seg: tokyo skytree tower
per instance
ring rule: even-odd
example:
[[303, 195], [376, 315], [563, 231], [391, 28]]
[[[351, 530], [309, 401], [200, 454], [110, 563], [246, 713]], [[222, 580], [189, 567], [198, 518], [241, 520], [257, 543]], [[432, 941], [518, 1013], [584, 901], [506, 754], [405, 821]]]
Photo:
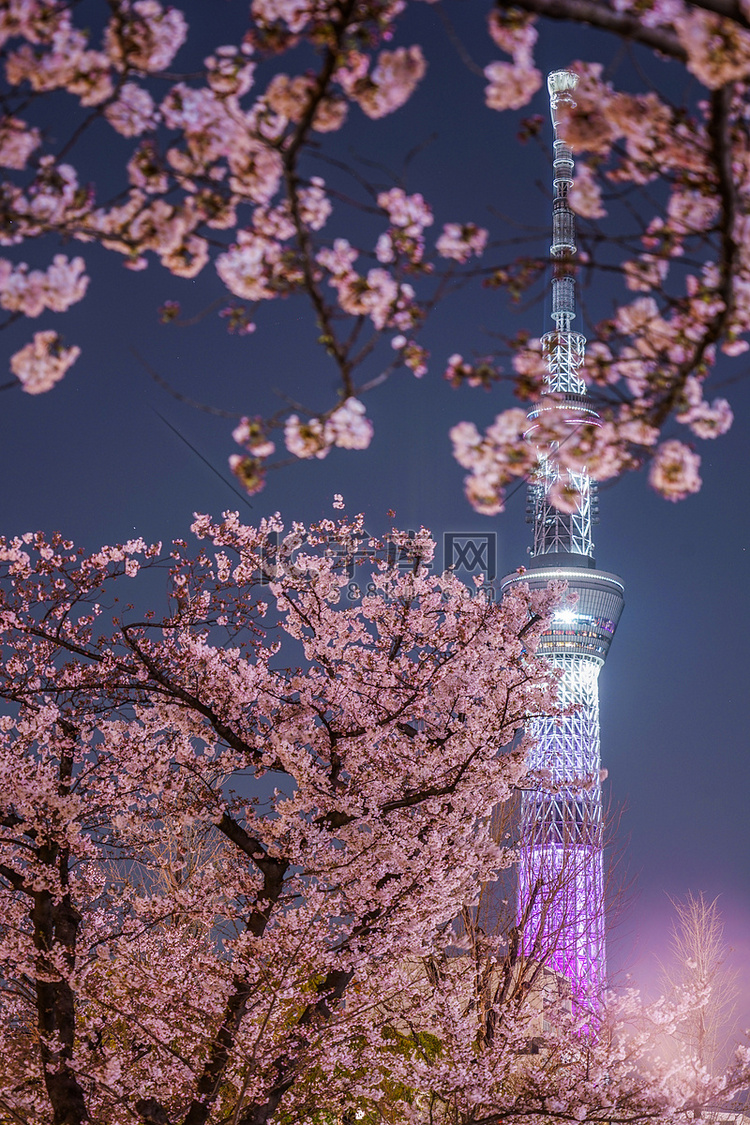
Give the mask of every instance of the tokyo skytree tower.
[[[557, 610], [538, 650], [562, 671], [559, 714], [533, 718], [529, 728], [537, 741], [529, 763], [530, 771], [540, 771], [540, 785], [521, 794], [521, 843], [518, 915], [524, 923], [524, 951], [570, 981], [574, 996], [593, 998], [606, 983], [598, 679], [624, 604], [624, 587], [618, 576], [596, 569], [591, 531], [597, 485], [585, 470], [576, 474], [557, 466], [554, 445], [540, 448], [540, 468], [529, 486], [527, 520], [533, 524], [534, 539], [526, 569], [503, 578], [502, 592], [521, 582], [535, 589], [545, 589], [550, 581], [564, 580], [574, 598], [569, 606]], [[598, 423], [582, 377], [586, 337], [571, 329], [575, 314], [575, 272], [571, 260], [576, 251], [574, 217], [566, 198], [573, 181], [574, 157], [559, 132], [561, 104], [571, 103], [578, 76], [563, 69], [547, 76], [554, 136], [552, 328], [542, 339], [548, 370], [545, 391], [529, 413], [531, 442], [546, 410], [561, 412], [573, 433], [580, 425]], [[551, 502], [556, 490], [570, 484], [578, 494], [577, 508], [571, 513], [561, 511]], [[583, 777], [596, 778], [587, 790], [579, 786]], [[574, 714], [563, 714], [573, 705]]]

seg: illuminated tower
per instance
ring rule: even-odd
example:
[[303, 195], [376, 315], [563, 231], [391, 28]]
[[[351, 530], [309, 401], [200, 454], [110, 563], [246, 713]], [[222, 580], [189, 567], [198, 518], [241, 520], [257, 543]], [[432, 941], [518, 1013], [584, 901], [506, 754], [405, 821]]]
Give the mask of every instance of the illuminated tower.
[[[522, 794], [519, 914], [527, 913], [524, 939], [526, 951], [569, 979], [576, 997], [597, 995], [605, 981], [605, 952], [598, 679], [625, 601], [622, 580], [596, 568], [591, 531], [596, 485], [585, 470], [575, 474], [557, 466], [554, 445], [540, 448], [540, 468], [529, 487], [527, 518], [534, 526], [534, 541], [525, 570], [503, 578], [502, 591], [520, 582], [544, 590], [551, 580], [566, 580], [572, 603], [556, 612], [538, 650], [562, 670], [559, 714], [534, 718], [529, 725], [537, 743], [530, 760], [530, 770], [541, 771], [541, 785]], [[575, 225], [567, 197], [573, 178], [573, 155], [559, 134], [559, 105], [571, 102], [578, 77], [568, 71], [555, 71], [547, 77], [554, 133], [554, 164], [552, 317], [555, 327], [542, 338], [548, 370], [545, 392], [529, 413], [531, 441], [545, 410], [561, 411], [571, 430], [599, 422], [580, 373], [584, 362], [585, 336], [571, 330], [575, 314]], [[567, 485], [579, 494], [575, 510], [569, 514], [553, 506], [552, 497]], [[585, 777], [596, 779], [587, 790], [575, 784]], [[573, 705], [574, 714], [562, 714]]]

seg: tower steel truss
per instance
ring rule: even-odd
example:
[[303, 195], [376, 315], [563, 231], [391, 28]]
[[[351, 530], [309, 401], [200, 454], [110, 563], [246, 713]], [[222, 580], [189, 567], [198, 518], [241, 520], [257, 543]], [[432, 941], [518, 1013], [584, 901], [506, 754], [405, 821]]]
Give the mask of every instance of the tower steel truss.
[[[543, 590], [553, 580], [567, 582], [569, 599], [556, 613], [538, 648], [561, 672], [557, 714], [533, 717], [528, 725], [536, 743], [528, 766], [534, 785], [522, 795], [520, 832], [519, 919], [523, 921], [525, 950], [570, 980], [575, 996], [595, 998], [604, 984], [606, 975], [598, 679], [624, 604], [624, 587], [618, 576], [596, 569], [591, 527], [596, 513], [596, 484], [585, 469], [575, 474], [559, 466], [557, 442], [539, 450], [539, 470], [529, 486], [528, 515], [535, 537], [526, 569], [502, 579], [503, 592], [519, 582]], [[554, 136], [552, 318], [556, 327], [542, 338], [548, 373], [544, 394], [529, 414], [529, 440], [534, 441], [545, 411], [555, 411], [572, 433], [583, 424], [598, 424], [599, 418], [590, 401], [582, 374], [585, 360], [585, 336], [571, 330], [575, 314], [575, 221], [567, 199], [574, 175], [573, 155], [560, 134], [560, 106], [572, 103], [577, 75], [561, 70], [547, 76]], [[561, 485], [572, 487], [578, 495], [575, 511], [563, 512], [553, 503]]]

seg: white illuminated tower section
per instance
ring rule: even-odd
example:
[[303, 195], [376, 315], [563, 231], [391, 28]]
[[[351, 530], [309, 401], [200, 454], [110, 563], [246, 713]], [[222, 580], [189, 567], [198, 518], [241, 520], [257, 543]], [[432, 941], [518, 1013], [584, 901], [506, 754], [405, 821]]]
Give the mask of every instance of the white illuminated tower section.
[[[624, 587], [619, 577], [596, 569], [591, 531], [596, 485], [585, 471], [575, 474], [557, 466], [554, 446], [540, 449], [540, 469], [529, 488], [529, 520], [534, 526], [534, 539], [526, 569], [502, 579], [503, 592], [519, 582], [543, 590], [551, 580], [564, 580], [576, 598], [571, 607], [558, 610], [538, 650], [562, 670], [559, 714], [532, 719], [530, 728], [537, 741], [529, 768], [541, 772], [541, 787], [528, 789], [522, 796], [519, 916], [527, 913], [524, 942], [527, 951], [570, 980], [575, 997], [596, 999], [606, 976], [604, 914], [598, 679], [624, 604]], [[575, 272], [571, 261], [576, 251], [574, 217], [566, 199], [573, 180], [573, 157], [559, 131], [559, 105], [571, 102], [578, 76], [558, 70], [547, 77], [554, 134], [554, 165], [552, 314], [555, 327], [542, 338], [548, 369], [545, 392], [529, 414], [531, 441], [545, 410], [562, 411], [571, 429], [599, 422], [581, 377], [585, 351], [585, 337], [571, 329], [575, 314]], [[576, 510], [569, 514], [554, 507], [552, 496], [563, 486], [572, 485], [579, 495]], [[585, 791], [575, 782], [591, 776], [597, 780]], [[564, 714], [573, 704], [574, 714]]]

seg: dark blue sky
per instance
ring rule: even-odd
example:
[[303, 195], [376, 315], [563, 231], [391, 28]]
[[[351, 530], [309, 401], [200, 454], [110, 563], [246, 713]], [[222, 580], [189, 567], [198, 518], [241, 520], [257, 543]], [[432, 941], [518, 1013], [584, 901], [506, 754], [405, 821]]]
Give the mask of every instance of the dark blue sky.
[[[478, 517], [462, 497], [462, 471], [451, 457], [447, 429], [464, 417], [483, 425], [510, 402], [508, 389], [453, 391], [440, 377], [449, 354], [483, 354], [494, 347], [492, 334], [547, 330], [542, 302], [513, 310], [500, 292], [474, 287], [455, 294], [424, 332], [434, 363], [425, 380], [399, 373], [365, 399], [376, 435], [367, 452], [333, 451], [326, 460], [294, 465], [273, 475], [250, 509], [234, 494], [227, 466], [233, 423], [181, 405], [155, 384], [132, 350], [181, 393], [238, 414], [265, 414], [281, 405], [277, 389], [317, 410], [334, 402], [336, 375], [315, 343], [313, 318], [302, 300], [274, 301], [259, 311], [257, 332], [246, 338], [230, 337], [214, 312], [189, 329], [158, 324], [157, 306], [176, 298], [189, 318], [222, 293], [211, 265], [193, 282], [172, 278], [154, 261], [145, 273], [129, 273], [115, 255], [75, 243], [64, 252], [84, 254], [93, 280], [88, 297], [69, 313], [6, 329], [1, 345], [8, 356], [40, 328], [56, 327], [84, 353], [59, 387], [38, 398], [7, 390], [2, 397], [0, 529], [6, 534], [58, 528], [88, 547], [141, 535], [150, 540], [186, 535], [192, 512], [237, 508], [250, 519], [280, 510], [287, 521], [330, 515], [333, 493], [343, 492], [349, 512], [365, 511], [368, 529], [385, 532], [392, 507], [399, 527], [429, 526], [440, 543], [445, 532], [495, 532], [500, 575], [524, 563], [531, 532], [524, 522], [525, 489], [518, 489], [499, 518]], [[750, 695], [750, 626], [747, 591], [750, 586], [750, 382], [743, 359], [722, 362], [720, 374], [735, 412], [734, 429], [714, 443], [700, 442], [704, 489], [676, 506], [651, 493], [642, 474], [602, 489], [596, 555], [600, 568], [620, 574], [626, 581], [627, 605], [601, 681], [602, 751], [612, 803], [624, 808], [618, 842], [637, 891], [612, 942], [612, 966], [632, 967], [656, 944], [663, 948], [671, 910], [667, 897], [693, 891], [720, 896], [730, 938], [750, 962], [750, 850], [748, 834]], [[494, 242], [523, 237], [526, 252], [547, 252], [550, 166], [546, 150], [517, 141], [520, 114], [497, 114], [483, 107], [483, 81], [462, 63], [433, 6], [415, 2], [394, 45], [423, 42], [430, 67], [427, 78], [408, 105], [387, 121], [371, 123], [355, 110], [331, 151], [386, 188], [386, 172], [357, 162], [361, 156], [400, 173], [407, 151], [425, 142], [410, 164], [403, 187], [422, 192], [434, 207], [437, 222], [472, 220], [489, 227]], [[616, 62], [611, 75], [634, 91], [641, 80], [613, 39], [563, 25], [542, 24], [538, 57], [542, 70], [558, 69], [578, 58]], [[193, 43], [174, 65], [188, 71], [212, 48], [241, 35], [248, 6], [239, 0], [204, 3], [185, 4]], [[87, 135], [79, 153], [84, 178], [95, 180], [102, 198], [119, 183], [113, 170], [130, 145], [102, 128]], [[446, 5], [457, 31], [480, 67], [500, 55], [483, 30], [485, 4]], [[372, 246], [378, 229], [363, 216], [351, 215], [330, 229]], [[608, 282], [598, 279], [584, 297], [602, 314], [612, 308]], [[46, 120], [60, 144], [70, 129], [69, 109], [56, 105]], [[50, 242], [18, 256], [46, 265], [56, 248]], [[158, 416], [162, 414], [215, 469], [209, 468]], [[371, 359], [363, 377], [377, 375], [388, 348]], [[546, 96], [541, 90], [528, 112], [547, 116]], [[669, 82], [679, 76], [675, 67], [647, 64]], [[305, 171], [331, 177], [325, 168], [310, 163]], [[106, 5], [90, 3], [91, 23]], [[488, 263], [507, 251], [487, 253]]]

